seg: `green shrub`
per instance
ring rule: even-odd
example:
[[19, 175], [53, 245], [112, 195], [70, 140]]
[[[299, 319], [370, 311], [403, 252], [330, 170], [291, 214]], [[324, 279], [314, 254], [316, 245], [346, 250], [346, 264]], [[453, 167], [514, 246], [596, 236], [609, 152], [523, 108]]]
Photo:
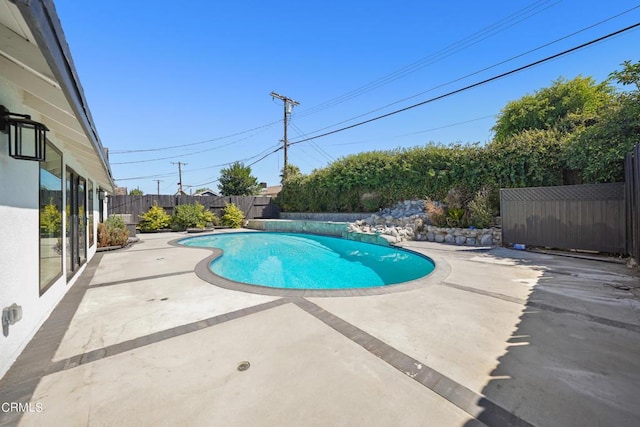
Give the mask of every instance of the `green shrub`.
[[[444, 201], [445, 204], [449, 210], [455, 210], [464, 209], [468, 203], [469, 199], [467, 192], [463, 189], [459, 187], [453, 187], [448, 191]], [[454, 216], [458, 216], [457, 212]]]
[[466, 209], [469, 198], [467, 191], [460, 187], [453, 187], [448, 191], [444, 201], [446, 205], [446, 222], [449, 227], [466, 227], [468, 224], [468, 213]]
[[154, 205], [145, 213], [140, 216], [142, 219], [139, 224], [140, 226], [140, 230], [144, 232], [155, 231], [166, 228], [170, 225], [171, 220], [171, 216], [166, 213], [163, 208], [158, 206], [155, 202]]
[[98, 247], [119, 246], [123, 246], [127, 244], [129, 233], [125, 223], [121, 216], [117, 215], [110, 215], [105, 222], [98, 225]]
[[220, 224], [220, 219], [212, 212], [208, 210], [203, 210], [201, 217], [201, 221], [200, 224], [204, 224], [205, 227], [209, 227], [216, 226]]
[[227, 204], [223, 210], [222, 220], [222, 224], [234, 228], [239, 228], [243, 226], [244, 222], [244, 213], [235, 204], [231, 203]]
[[436, 213], [438, 214], [433, 214], [430, 218], [431, 223], [435, 226], [438, 227], [446, 227], [447, 225], [447, 218], [445, 214], [443, 213]]
[[[486, 148], [489, 155], [493, 181], [499, 188], [515, 188], [562, 185], [562, 171], [565, 165], [562, 159], [562, 153], [566, 148], [567, 136], [557, 131], [553, 130], [529, 130], [523, 131], [502, 141], [495, 140], [488, 144]], [[477, 187], [472, 191], [476, 191], [481, 187]]]
[[491, 205], [492, 189], [486, 185], [476, 193], [473, 199], [469, 202], [468, 207], [470, 214], [472, 226], [473, 225], [478, 228], [485, 228], [493, 225], [495, 219]]
[[452, 227], [464, 227], [468, 224], [465, 217], [466, 215], [466, 210], [462, 208], [447, 208], [446, 220], [447, 224]]
[[110, 238], [109, 237], [109, 233], [105, 224], [103, 223], [99, 223], [98, 226], [98, 247], [108, 247], [109, 245]]
[[209, 225], [213, 225], [217, 223], [217, 217], [212, 212], [205, 210], [204, 206], [197, 202], [193, 204], [183, 205], [176, 206], [170, 222], [172, 229], [176, 231], [183, 231], [189, 228], [203, 228]]

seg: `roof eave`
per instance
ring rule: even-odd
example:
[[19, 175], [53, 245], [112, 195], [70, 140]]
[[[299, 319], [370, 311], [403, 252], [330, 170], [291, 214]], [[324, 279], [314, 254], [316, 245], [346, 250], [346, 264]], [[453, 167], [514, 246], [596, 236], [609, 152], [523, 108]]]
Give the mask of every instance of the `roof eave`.
[[79, 122], [92, 145], [104, 168], [111, 187], [106, 190], [113, 193], [115, 185], [109, 163], [98, 135], [80, 83], [62, 27], [54, 5], [51, 0], [13, 0], [20, 11], [50, 67], [52, 72], [61, 88]]

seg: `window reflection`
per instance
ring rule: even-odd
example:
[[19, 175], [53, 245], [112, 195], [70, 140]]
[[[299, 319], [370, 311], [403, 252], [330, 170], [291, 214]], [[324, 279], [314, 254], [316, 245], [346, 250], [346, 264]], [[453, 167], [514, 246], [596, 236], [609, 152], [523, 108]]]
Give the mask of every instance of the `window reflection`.
[[48, 141], [46, 147], [46, 161], [40, 163], [40, 188], [39, 203], [40, 225], [40, 294], [44, 293], [62, 274], [62, 255], [63, 251], [62, 228], [62, 154]]

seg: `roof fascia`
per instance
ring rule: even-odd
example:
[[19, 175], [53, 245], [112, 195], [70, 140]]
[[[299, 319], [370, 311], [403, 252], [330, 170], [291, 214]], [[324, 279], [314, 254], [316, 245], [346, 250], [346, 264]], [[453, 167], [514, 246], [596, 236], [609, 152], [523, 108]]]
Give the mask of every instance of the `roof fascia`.
[[92, 144], [96, 154], [100, 159], [108, 176], [112, 192], [115, 185], [109, 163], [103, 147], [95, 128], [93, 120], [81, 86], [61, 24], [52, 0], [11, 0], [16, 4], [33, 35], [35, 40], [52, 71], [80, 124]]

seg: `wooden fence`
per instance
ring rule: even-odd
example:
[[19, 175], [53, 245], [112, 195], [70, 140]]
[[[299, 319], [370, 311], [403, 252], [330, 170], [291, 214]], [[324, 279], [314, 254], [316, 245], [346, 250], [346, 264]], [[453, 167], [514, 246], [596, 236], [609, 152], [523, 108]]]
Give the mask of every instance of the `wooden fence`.
[[259, 196], [229, 196], [225, 197], [221, 196], [217, 197], [213, 196], [197, 196], [145, 195], [141, 196], [129, 195], [121, 196], [109, 196], [108, 201], [108, 214], [133, 214], [133, 219], [137, 224], [139, 215], [146, 212], [155, 204], [163, 208], [168, 214], [172, 214], [176, 205], [192, 204], [196, 202], [200, 203], [219, 217], [222, 215], [222, 209], [229, 203], [233, 203], [243, 211], [246, 219], [267, 218], [277, 218], [278, 210], [271, 197]]
[[589, 250], [621, 254], [627, 253], [627, 231], [625, 201], [625, 183], [620, 183], [581, 185], [512, 189], [502, 189], [500, 193], [503, 242], [555, 248]]

